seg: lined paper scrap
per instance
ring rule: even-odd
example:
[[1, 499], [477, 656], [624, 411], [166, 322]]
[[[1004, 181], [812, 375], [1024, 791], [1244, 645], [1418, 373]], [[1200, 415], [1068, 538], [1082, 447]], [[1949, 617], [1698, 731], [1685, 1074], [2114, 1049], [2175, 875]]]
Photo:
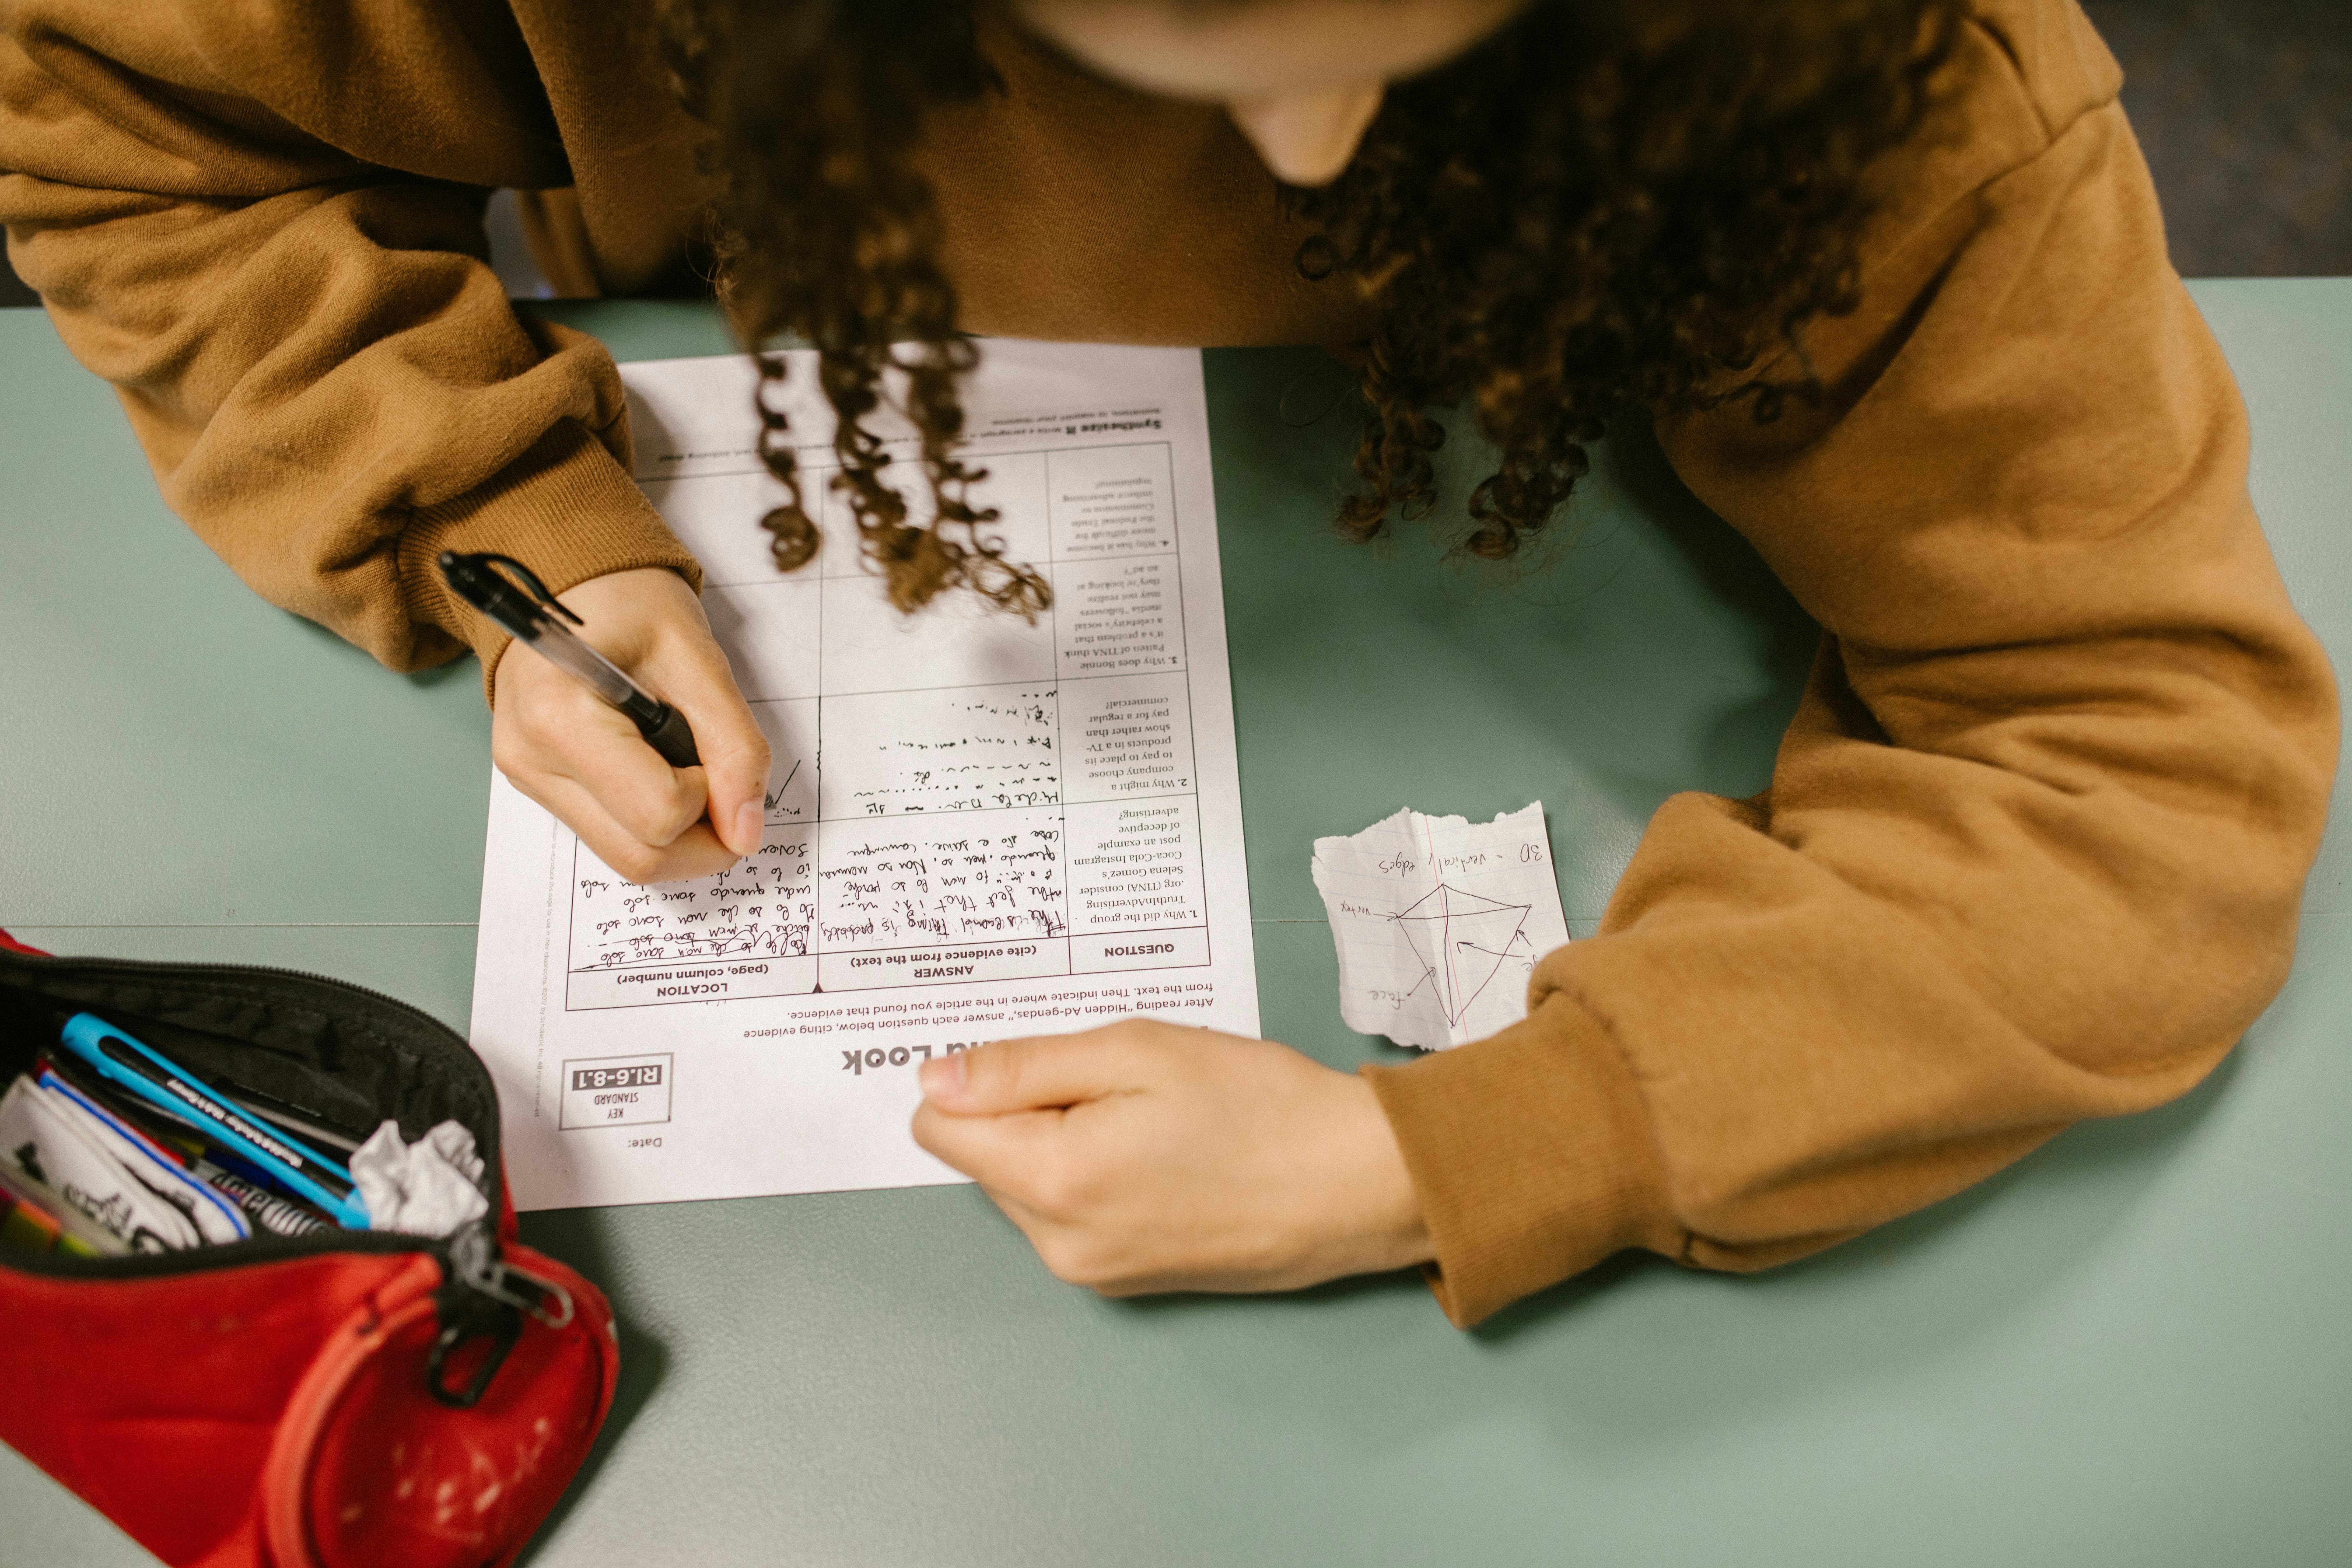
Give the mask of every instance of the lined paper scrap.
[[1528, 979], [1540, 956], [1569, 941], [1539, 801], [1482, 824], [1405, 809], [1352, 836], [1318, 838], [1311, 869], [1332, 928], [1339, 961], [1342, 1016], [1350, 1028], [1423, 1049], [1436, 1049], [1486, 1037], [1525, 1016]]

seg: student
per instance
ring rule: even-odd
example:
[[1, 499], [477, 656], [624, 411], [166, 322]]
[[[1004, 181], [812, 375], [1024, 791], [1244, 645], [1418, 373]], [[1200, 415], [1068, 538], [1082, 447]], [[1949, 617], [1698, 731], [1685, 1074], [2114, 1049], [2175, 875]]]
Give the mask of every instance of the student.
[[[114, 383], [171, 503], [257, 589], [406, 669], [476, 649], [490, 682], [499, 765], [634, 879], [704, 874], [755, 844], [766, 752], [696, 607], [697, 570], [626, 477], [625, 405], [610, 360], [582, 333], [516, 319], [481, 258], [484, 189], [518, 187], [548, 270], [568, 294], [688, 288], [714, 267], [750, 339], [797, 330], [828, 349], [827, 395], [854, 416], [901, 336], [944, 521], [916, 530], [844, 429], [865, 549], [904, 604], [969, 588], [1016, 604], [1034, 585], [957, 514], [954, 331], [1153, 342], [1343, 345], [1372, 408], [1341, 524], [1360, 536], [1428, 505], [1429, 404], [1458, 401], [1502, 454], [1474, 501], [1470, 551], [1501, 556], [1562, 501], [1606, 418], [1647, 410], [1676, 469], [1770, 562], [1826, 636], [1766, 795], [1669, 800], [1616, 889], [1601, 932], [1542, 962], [1524, 1024], [1453, 1052], [1349, 1077], [1279, 1046], [1137, 1021], [931, 1063], [916, 1136], [980, 1181], [1060, 1275], [1109, 1291], [1273, 1289], [1418, 1262], [1463, 1324], [1630, 1247], [1704, 1267], [1749, 1270], [1817, 1249], [1968, 1186], [2075, 1121], [2161, 1103], [2207, 1073], [2283, 982], [2336, 749], [2331, 674], [2281, 588], [2246, 497], [2247, 424], [2226, 367], [2174, 274], [2109, 57], [2070, 0], [510, 0], [508, 10], [436, 0], [52, 0], [11, 9], [0, 80], [0, 202], [16, 262], [82, 361]], [[671, 773], [623, 721], [449, 602], [429, 566], [447, 548], [505, 551], [534, 563], [613, 652], [690, 715], [708, 768]], [[765, 521], [788, 564], [810, 546], [790, 506]]]

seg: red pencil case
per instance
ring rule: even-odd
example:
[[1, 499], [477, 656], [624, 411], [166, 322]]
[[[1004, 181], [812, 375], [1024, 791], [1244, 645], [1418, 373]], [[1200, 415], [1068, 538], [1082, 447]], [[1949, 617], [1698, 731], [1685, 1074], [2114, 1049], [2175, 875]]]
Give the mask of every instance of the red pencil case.
[[520, 1244], [499, 1158], [497, 1095], [486, 1068], [461, 1038], [428, 1016], [386, 996], [320, 976], [257, 968], [49, 957], [0, 935], [0, 1086], [25, 1069], [74, 1012], [93, 1012], [231, 1093], [241, 1087], [359, 1139], [389, 1117], [409, 1141], [453, 1117], [474, 1133], [492, 1215], [440, 1238], [350, 1229], [119, 1258], [0, 1250], [0, 1436], [167, 1563], [217, 1568], [352, 1568], [384, 1564], [479, 1568], [510, 1562], [552, 1508], [586, 1455], [612, 1402], [619, 1359], [610, 1309], [599, 1291], [567, 1267]]

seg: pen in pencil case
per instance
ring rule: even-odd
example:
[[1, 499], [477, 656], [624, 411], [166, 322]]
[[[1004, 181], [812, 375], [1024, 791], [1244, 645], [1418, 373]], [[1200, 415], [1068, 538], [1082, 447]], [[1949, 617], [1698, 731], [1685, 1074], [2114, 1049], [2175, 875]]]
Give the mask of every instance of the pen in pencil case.
[[[509, 557], [489, 553], [467, 554], [442, 552], [436, 562], [450, 590], [544, 658], [580, 680], [634, 722], [649, 745], [675, 768], [699, 765], [698, 751], [687, 720], [676, 708], [645, 692], [631, 679], [562, 623], [583, 624], [553, 596], [530, 570]], [[522, 587], [493, 567], [509, 569], [521, 579]]]
[[257, 1227], [278, 1236], [301, 1236], [331, 1228], [331, 1221], [310, 1205], [272, 1193], [259, 1184], [199, 1157], [190, 1166], [192, 1173], [209, 1188], [231, 1203]]
[[281, 1133], [244, 1112], [242, 1108], [130, 1035], [85, 1012], [69, 1018], [60, 1034], [63, 1044], [94, 1070], [131, 1095], [174, 1112], [264, 1171], [291, 1191], [317, 1204], [344, 1228], [365, 1229], [370, 1216], [347, 1170], [289, 1134]]
[[[81, 1058], [61, 1048], [46, 1048], [35, 1058], [40, 1080], [57, 1079], [72, 1093], [89, 1101], [180, 1166], [260, 1228], [278, 1235], [304, 1235], [334, 1226], [313, 1205], [285, 1193], [267, 1172], [205, 1133], [188, 1116], [166, 1112], [145, 1100], [133, 1098], [92, 1071]], [[248, 1101], [240, 1101], [242, 1110], [265, 1115]]]
[[[131, 1100], [93, 1074], [78, 1058], [45, 1050], [39, 1058], [84, 1092], [104, 1100], [110, 1110], [138, 1121], [145, 1135], [163, 1142], [184, 1142], [204, 1132], [186, 1114], [141, 1100]], [[289, 1134], [311, 1145], [331, 1151], [330, 1158], [357, 1151], [359, 1141], [281, 1109], [248, 1089], [240, 1088], [236, 1107], [280, 1135]], [[200, 1138], [193, 1147], [203, 1148]]]

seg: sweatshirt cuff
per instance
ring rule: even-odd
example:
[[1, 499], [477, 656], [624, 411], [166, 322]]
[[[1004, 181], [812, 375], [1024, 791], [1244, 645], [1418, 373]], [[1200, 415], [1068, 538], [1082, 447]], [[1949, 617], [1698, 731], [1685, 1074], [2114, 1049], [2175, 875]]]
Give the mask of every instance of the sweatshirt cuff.
[[1524, 1021], [1491, 1037], [1395, 1067], [1369, 1065], [1359, 1070], [1370, 1083], [1400, 1144], [1435, 1251], [1428, 1279], [1440, 1306], [1457, 1327], [1469, 1327], [1511, 1302], [1573, 1275], [1625, 1247], [1644, 1247], [1673, 1256], [1679, 1248], [1664, 1194], [1662, 1166], [1639, 1088], [1601, 1022], [1557, 992]]
[[505, 631], [449, 593], [436, 563], [441, 551], [501, 552], [521, 561], [557, 595], [592, 578], [632, 568], [664, 567], [677, 572], [699, 593], [701, 570], [613, 454], [579, 422], [564, 419], [490, 481], [450, 500], [415, 509], [399, 539], [397, 569], [404, 609], [413, 624], [436, 626], [473, 648], [481, 662], [486, 700], [490, 700], [498, 660], [511, 639]]

